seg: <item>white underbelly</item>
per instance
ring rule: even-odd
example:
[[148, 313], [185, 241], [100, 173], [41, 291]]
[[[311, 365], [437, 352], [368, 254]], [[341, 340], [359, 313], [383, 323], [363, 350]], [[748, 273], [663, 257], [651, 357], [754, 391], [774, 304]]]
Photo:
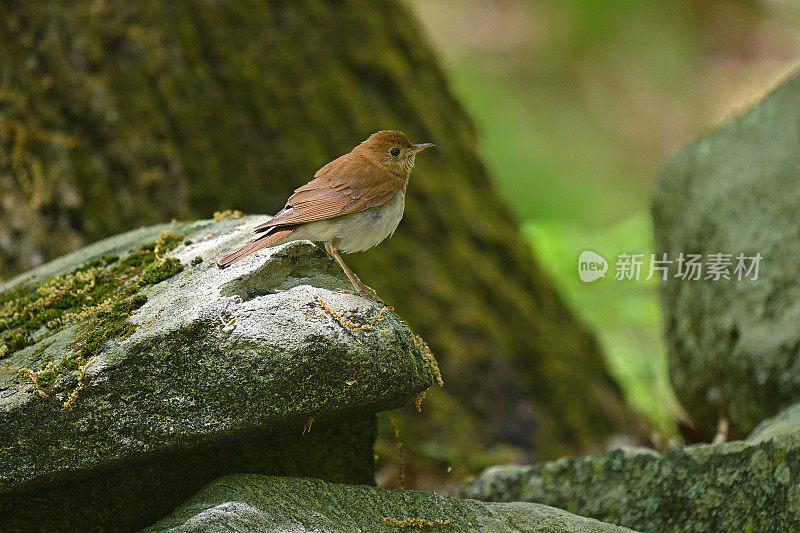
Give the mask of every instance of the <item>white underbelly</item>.
[[372, 248], [393, 234], [403, 216], [405, 199], [404, 192], [400, 191], [386, 204], [335, 218], [308, 223], [297, 229], [291, 236], [291, 240], [297, 240], [304, 239], [328, 243], [338, 237], [339, 241], [338, 249], [342, 252], [347, 253], [359, 252]]

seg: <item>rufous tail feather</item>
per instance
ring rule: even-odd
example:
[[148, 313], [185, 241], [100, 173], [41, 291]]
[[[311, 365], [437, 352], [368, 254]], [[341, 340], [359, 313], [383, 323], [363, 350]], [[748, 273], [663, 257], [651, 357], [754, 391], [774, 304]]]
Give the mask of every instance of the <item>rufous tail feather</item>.
[[262, 236], [251, 242], [223, 255], [218, 261], [218, 265], [223, 268], [263, 248], [267, 247], [288, 236], [295, 230], [293, 228], [274, 231]]

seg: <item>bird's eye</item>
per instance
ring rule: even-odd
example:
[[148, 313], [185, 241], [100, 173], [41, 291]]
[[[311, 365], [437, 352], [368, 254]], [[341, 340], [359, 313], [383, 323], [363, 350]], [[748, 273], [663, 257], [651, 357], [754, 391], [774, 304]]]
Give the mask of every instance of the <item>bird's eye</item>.
[[396, 147], [393, 147], [389, 152], [391, 155], [396, 157], [397, 156], [400, 154], [400, 149]]

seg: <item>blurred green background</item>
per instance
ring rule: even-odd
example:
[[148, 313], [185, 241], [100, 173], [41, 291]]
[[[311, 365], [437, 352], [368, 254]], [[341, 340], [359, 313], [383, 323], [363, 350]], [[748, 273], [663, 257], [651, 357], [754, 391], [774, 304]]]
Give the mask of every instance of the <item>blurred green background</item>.
[[[614, 281], [613, 263], [620, 252], [649, 254], [653, 248], [648, 198], [659, 169], [674, 148], [746, 109], [796, 65], [800, 50], [800, 3], [795, 0], [754, 0], [646, 2], [638, 0], [574, 0], [561, 2], [522, 0], [406, 0], [426, 29], [457, 93], [478, 127], [482, 150], [498, 189], [525, 230], [539, 258], [578, 315], [599, 335], [611, 370], [632, 403], [647, 414], [664, 435], [675, 435], [675, 420], [681, 412], [668, 381], [656, 281]], [[586, 248], [602, 254], [610, 263], [609, 276], [589, 285], [577, 278], [577, 257]]]

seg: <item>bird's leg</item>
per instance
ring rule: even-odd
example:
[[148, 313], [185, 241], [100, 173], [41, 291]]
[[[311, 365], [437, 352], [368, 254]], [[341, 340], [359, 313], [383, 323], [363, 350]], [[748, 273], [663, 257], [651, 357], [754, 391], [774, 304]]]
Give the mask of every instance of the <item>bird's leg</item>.
[[335, 239], [330, 243], [326, 243], [325, 246], [326, 250], [339, 264], [355, 289], [355, 293], [367, 296], [377, 301], [379, 300], [376, 292], [371, 288], [362, 282], [358, 277], [345, 263], [339, 254], [337, 246], [338, 246], [339, 239]]

